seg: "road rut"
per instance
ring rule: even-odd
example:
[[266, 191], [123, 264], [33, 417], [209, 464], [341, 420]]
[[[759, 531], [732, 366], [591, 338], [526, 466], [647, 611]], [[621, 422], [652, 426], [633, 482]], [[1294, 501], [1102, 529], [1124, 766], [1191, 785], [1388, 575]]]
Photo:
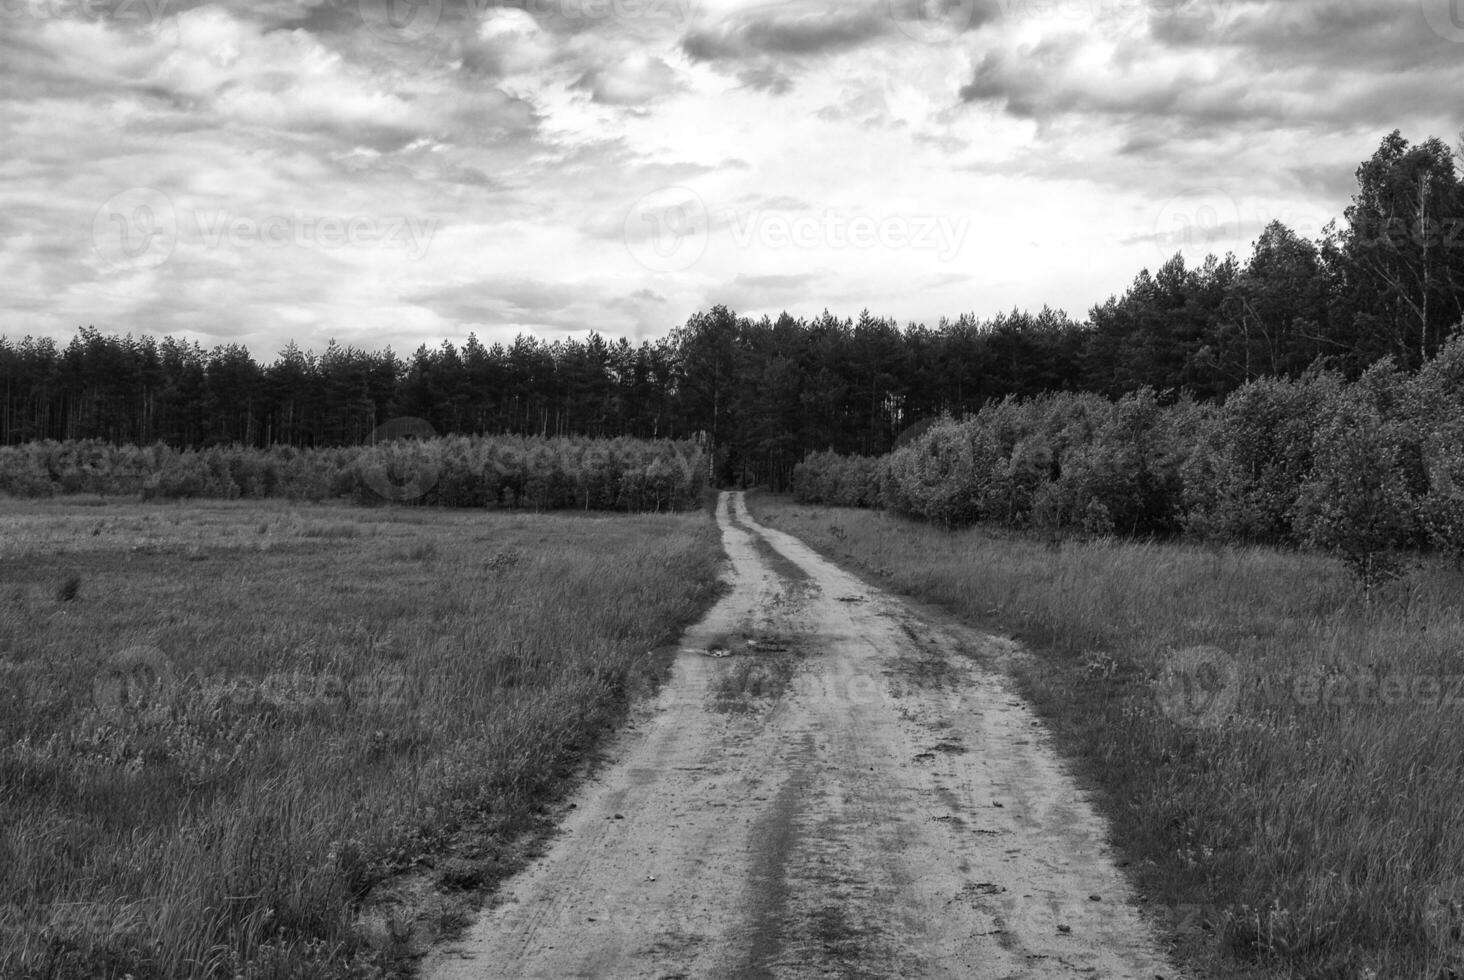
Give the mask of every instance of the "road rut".
[[434, 980], [498, 978], [813, 978], [818, 977], [1145, 978], [1176, 976], [1129, 900], [1129, 889], [1105, 847], [1105, 826], [1059, 760], [1034, 713], [974, 656], [1009, 642], [931, 620], [820, 558], [796, 538], [755, 523], [739, 493], [723, 493], [717, 508], [732, 589], [684, 639], [670, 682], [611, 747], [612, 761], [586, 782], [545, 855], [512, 880], [464, 938], [435, 952], [424, 972]]

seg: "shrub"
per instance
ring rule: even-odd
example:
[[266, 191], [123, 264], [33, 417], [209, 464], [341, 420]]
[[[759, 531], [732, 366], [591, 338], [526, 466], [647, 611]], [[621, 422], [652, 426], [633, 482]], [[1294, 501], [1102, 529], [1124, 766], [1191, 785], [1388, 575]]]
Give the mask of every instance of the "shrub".
[[1388, 417], [1384, 409], [1396, 407], [1395, 397], [1402, 382], [1387, 362], [1374, 367], [1357, 384], [1343, 389], [1320, 420], [1312, 442], [1311, 469], [1297, 496], [1294, 527], [1298, 539], [1337, 554], [1368, 589], [1400, 574], [1404, 564], [1400, 551], [1421, 543], [1418, 500], [1422, 486], [1416, 435], [1406, 419]]
[[295, 500], [344, 498], [360, 503], [398, 502], [453, 507], [521, 507], [538, 509], [683, 510], [697, 507], [706, 481], [705, 457], [694, 442], [451, 436], [432, 440], [397, 439], [370, 446], [308, 450], [277, 446], [264, 451], [236, 446], [179, 452], [165, 447], [113, 447], [97, 441], [0, 447], [0, 492], [23, 497], [49, 496], [57, 493], [140, 494], [146, 499], [286, 497]]
[[1403, 570], [1405, 554], [1421, 546], [1433, 547], [1464, 567], [1464, 339], [1457, 335], [1413, 378], [1384, 360], [1350, 384], [1335, 373], [1315, 370], [1296, 380], [1268, 379], [1245, 384], [1220, 405], [1198, 405], [1184, 398], [1168, 405], [1147, 388], [1114, 401], [1086, 393], [1062, 393], [992, 404], [966, 419], [936, 418], [881, 458], [812, 453], [794, 470], [794, 494], [801, 502], [884, 507], [950, 528], [979, 521], [1090, 534], [1186, 534], [1197, 539], [1313, 546], [1336, 554], [1369, 589]]
[[1464, 567], [1464, 332], [1455, 335], [1421, 371], [1410, 388], [1409, 412], [1418, 444], [1419, 461], [1426, 487], [1419, 502], [1419, 518], [1428, 542], [1460, 567]]
[[876, 507], [882, 505], [883, 497], [881, 486], [882, 463], [873, 457], [846, 456], [829, 451], [811, 454], [793, 469], [793, 494], [801, 502], [856, 507]]

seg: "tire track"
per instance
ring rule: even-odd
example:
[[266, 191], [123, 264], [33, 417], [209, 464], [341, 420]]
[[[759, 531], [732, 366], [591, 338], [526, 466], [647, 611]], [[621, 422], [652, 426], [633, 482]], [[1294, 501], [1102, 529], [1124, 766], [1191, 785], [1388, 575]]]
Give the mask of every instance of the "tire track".
[[[464, 939], [439, 951], [425, 967], [435, 980], [500, 977], [759, 978], [888, 977], [1174, 977], [1173, 969], [1158, 952], [1105, 848], [1103, 825], [1057, 758], [1033, 715], [1002, 681], [965, 654], [999, 647], [996, 639], [931, 621], [831, 565], [791, 536], [757, 525], [739, 494], [722, 494], [717, 511], [733, 589], [686, 637], [671, 680], [612, 746], [613, 762], [585, 784], [546, 855], [512, 881]], [[759, 671], [773, 671], [788, 682], [763, 685]]]

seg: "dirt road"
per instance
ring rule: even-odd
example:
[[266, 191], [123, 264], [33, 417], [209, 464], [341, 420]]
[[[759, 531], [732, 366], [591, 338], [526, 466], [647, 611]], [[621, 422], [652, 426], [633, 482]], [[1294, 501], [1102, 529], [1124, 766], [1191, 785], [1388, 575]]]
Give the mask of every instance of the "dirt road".
[[1030, 978], [1169, 978], [1175, 975], [1130, 904], [1128, 890], [1105, 850], [1102, 824], [1057, 759], [1033, 713], [998, 678], [965, 654], [1005, 642], [928, 620], [821, 559], [792, 536], [756, 525], [738, 494], [722, 494], [718, 511], [733, 589], [687, 637], [670, 683], [613, 747], [614, 760], [585, 785], [546, 855], [515, 879], [463, 940], [443, 949], [426, 966], [433, 980], [496, 978], [921, 977]]

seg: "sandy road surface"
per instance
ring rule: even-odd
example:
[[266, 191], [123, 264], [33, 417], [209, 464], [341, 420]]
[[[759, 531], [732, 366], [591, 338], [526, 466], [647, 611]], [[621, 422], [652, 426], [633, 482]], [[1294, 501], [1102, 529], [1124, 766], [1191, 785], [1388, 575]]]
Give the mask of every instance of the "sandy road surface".
[[1034, 716], [1002, 682], [961, 652], [1002, 641], [931, 622], [831, 565], [791, 536], [756, 525], [738, 494], [722, 494], [718, 511], [733, 589], [685, 639], [671, 682], [613, 747], [614, 760], [585, 785], [545, 856], [514, 879], [464, 939], [440, 950], [426, 966], [433, 980], [536, 977], [737, 978], [780, 977], [1172, 978], [1174, 974], [1128, 901], [1128, 890], [1104, 848], [1102, 824], [1059, 763]]

